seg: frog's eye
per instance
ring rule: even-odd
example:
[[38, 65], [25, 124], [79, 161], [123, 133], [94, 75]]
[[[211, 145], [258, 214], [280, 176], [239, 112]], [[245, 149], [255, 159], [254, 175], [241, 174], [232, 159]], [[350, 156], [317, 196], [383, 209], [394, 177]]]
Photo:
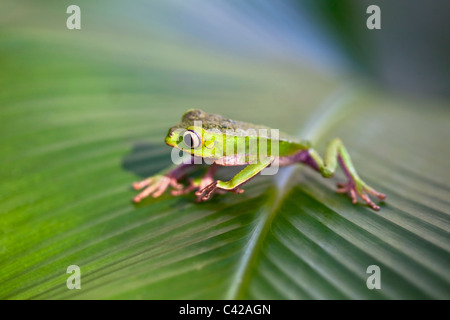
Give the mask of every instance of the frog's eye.
[[190, 148], [197, 148], [201, 145], [202, 141], [200, 136], [195, 132], [191, 130], [188, 130], [184, 132], [183, 137], [183, 141], [186, 146]]

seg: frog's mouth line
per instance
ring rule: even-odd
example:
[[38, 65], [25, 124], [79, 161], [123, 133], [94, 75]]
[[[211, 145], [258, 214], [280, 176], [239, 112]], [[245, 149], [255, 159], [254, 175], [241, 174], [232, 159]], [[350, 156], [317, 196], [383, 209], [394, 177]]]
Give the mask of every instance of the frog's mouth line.
[[[210, 161], [214, 162], [220, 159], [220, 158], [208, 156], [203, 155], [203, 154], [199, 156], [194, 155], [193, 152], [189, 152], [186, 148], [182, 148], [176, 145], [167, 144], [177, 150], [182, 151], [187, 154], [191, 156], [193, 158], [201, 158], [206, 159]], [[193, 150], [197, 150], [195, 149], [190, 149]]]

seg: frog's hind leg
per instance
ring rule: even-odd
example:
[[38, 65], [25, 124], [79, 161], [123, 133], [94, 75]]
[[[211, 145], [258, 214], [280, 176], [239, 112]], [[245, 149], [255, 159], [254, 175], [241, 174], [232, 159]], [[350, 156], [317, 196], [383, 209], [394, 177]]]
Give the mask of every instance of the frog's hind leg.
[[348, 182], [344, 184], [339, 183], [338, 186], [337, 192], [342, 193], [348, 192], [354, 204], [357, 202], [357, 195], [368, 204], [373, 210], [378, 210], [381, 208], [371, 200], [369, 194], [383, 200], [387, 197], [383, 193], [378, 192], [368, 185], [359, 177], [348, 153], [345, 147], [340, 139], [336, 138], [331, 141], [328, 145], [325, 152], [324, 161], [317, 152], [317, 151], [312, 148], [298, 152], [295, 156], [296, 162], [300, 162], [308, 165], [318, 172], [320, 172], [323, 177], [329, 178], [333, 176], [339, 164], [343, 170], [348, 180]]

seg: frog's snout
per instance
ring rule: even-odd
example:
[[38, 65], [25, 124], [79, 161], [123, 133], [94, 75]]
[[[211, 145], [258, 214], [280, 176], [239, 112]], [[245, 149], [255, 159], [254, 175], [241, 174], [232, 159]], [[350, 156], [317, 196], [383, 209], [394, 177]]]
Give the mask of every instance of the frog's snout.
[[166, 134], [165, 143], [171, 146], [176, 146], [180, 137], [180, 134], [179, 129], [171, 128], [170, 128], [167, 135]]

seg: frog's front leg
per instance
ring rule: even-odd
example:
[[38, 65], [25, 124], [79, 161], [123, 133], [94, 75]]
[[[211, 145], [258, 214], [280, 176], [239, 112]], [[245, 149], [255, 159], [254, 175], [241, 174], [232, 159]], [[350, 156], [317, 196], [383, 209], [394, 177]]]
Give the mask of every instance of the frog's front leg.
[[160, 196], [170, 186], [176, 190], [180, 190], [184, 187], [178, 182], [180, 180], [184, 172], [187, 168], [192, 166], [191, 162], [186, 164], [182, 164], [177, 166], [173, 166], [168, 169], [161, 172], [153, 176], [133, 184], [134, 189], [138, 190], [146, 188], [135, 197], [133, 199], [134, 202], [139, 202], [143, 199], [151, 195], [155, 198]]
[[345, 147], [340, 139], [336, 138], [329, 143], [326, 149], [324, 161], [314, 149], [310, 149], [302, 151], [298, 154], [298, 160], [309, 165], [321, 173], [323, 177], [332, 177], [336, 170], [338, 162], [348, 179], [347, 184], [338, 184], [337, 192], [342, 193], [348, 192], [354, 204], [357, 202], [357, 195], [366, 202], [369, 206], [375, 210], [379, 210], [381, 208], [370, 199], [369, 194], [383, 200], [386, 198], [385, 194], [378, 192], [368, 185], [359, 177], [348, 153]]
[[229, 181], [225, 181], [217, 180], [211, 183], [207, 186], [197, 191], [195, 194], [197, 197], [197, 201], [205, 201], [209, 199], [212, 193], [222, 190], [227, 191], [233, 191], [237, 193], [241, 193], [244, 191], [238, 187], [247, 182], [261, 172], [265, 168], [271, 164], [273, 160], [272, 158], [267, 158], [256, 164], [252, 164], [248, 165], [231, 179]]

